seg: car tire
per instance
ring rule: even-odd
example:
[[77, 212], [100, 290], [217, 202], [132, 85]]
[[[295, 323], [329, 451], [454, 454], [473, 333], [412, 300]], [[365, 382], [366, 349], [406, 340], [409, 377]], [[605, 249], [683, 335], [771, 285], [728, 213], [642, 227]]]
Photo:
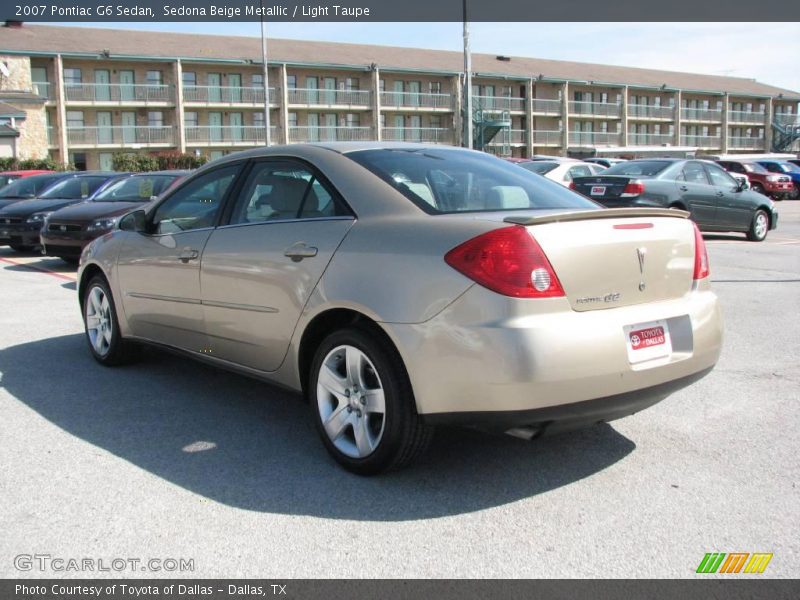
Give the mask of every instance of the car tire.
[[136, 348], [132, 342], [124, 340], [121, 336], [115, 303], [107, 282], [104, 277], [98, 275], [92, 278], [87, 285], [83, 300], [82, 308], [86, 339], [92, 356], [101, 364], [105, 366], [114, 366], [128, 363], [135, 359], [137, 355]]
[[766, 212], [762, 209], [758, 209], [755, 213], [749, 229], [747, 235], [748, 240], [752, 241], [761, 242], [767, 237], [767, 233], [769, 229], [769, 218]]
[[9, 246], [13, 251], [20, 252], [29, 252], [33, 250], [34, 250], [34, 246], [22, 245], [13, 244], [9, 244]]
[[373, 332], [362, 328], [347, 328], [330, 334], [319, 346], [312, 362], [308, 384], [308, 394], [316, 426], [325, 447], [335, 460], [347, 470], [360, 475], [372, 475], [401, 468], [411, 463], [426, 450], [433, 433], [432, 428], [424, 423], [418, 414], [411, 384], [399, 354]]
[[766, 194], [765, 189], [762, 184], [758, 183], [753, 183], [751, 189], [755, 192], [762, 194]]
[[786, 197], [789, 199], [795, 200], [799, 198], [800, 198], [800, 185], [799, 187], [797, 183], [795, 183], [791, 192], [788, 193]]

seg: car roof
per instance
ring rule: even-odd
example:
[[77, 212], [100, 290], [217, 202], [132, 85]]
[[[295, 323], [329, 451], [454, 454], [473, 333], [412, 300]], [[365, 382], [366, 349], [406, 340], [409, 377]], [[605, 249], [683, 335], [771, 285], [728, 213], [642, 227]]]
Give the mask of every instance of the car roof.
[[55, 173], [55, 171], [44, 169], [31, 169], [29, 170], [16, 170], [4, 171], [0, 172], [0, 175], [34, 175]]

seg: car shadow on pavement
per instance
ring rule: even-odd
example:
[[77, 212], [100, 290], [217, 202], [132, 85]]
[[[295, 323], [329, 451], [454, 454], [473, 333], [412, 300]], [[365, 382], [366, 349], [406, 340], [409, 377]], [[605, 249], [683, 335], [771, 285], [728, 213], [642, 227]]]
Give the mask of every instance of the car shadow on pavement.
[[634, 443], [605, 424], [581, 431], [528, 442], [505, 436], [453, 429], [439, 429], [433, 445], [420, 462], [405, 470], [367, 479], [345, 472], [329, 457], [318, 438], [308, 407], [297, 395], [266, 384], [158, 350], [147, 350], [144, 359], [135, 365], [113, 369], [99, 366], [90, 356], [82, 335], [77, 334], [21, 344], [0, 351], [2, 385], [10, 395], [65, 431], [170, 482], [215, 501], [246, 510], [353, 520], [398, 521], [439, 517], [482, 510], [548, 492], [590, 476], [618, 462], [634, 450]]

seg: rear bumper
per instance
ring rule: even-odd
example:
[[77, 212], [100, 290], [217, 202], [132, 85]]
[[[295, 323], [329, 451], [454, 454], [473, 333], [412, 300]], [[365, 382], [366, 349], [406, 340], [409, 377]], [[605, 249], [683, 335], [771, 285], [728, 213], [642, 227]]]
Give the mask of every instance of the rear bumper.
[[[564, 297], [531, 301], [507, 299], [476, 285], [434, 319], [422, 324], [383, 324], [404, 358], [414, 391], [419, 414], [427, 419], [475, 424], [500, 422], [504, 425], [525, 425], [542, 420], [606, 420], [629, 414], [660, 400], [702, 376], [717, 363], [722, 343], [722, 320], [716, 297], [702, 281], [699, 288], [675, 300], [576, 313]], [[666, 319], [672, 339], [672, 351], [669, 356], [631, 365], [623, 327]]]
[[791, 192], [794, 188], [794, 184], [791, 182], [780, 183], [778, 182], [772, 182], [764, 181], [763, 184], [765, 191], [772, 193], [787, 193]]

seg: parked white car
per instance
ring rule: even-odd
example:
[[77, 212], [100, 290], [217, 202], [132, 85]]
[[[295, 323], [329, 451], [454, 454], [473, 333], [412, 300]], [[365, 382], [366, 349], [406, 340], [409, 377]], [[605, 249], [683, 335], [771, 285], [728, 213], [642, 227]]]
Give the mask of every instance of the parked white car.
[[571, 181], [576, 177], [590, 176], [599, 174], [606, 169], [603, 165], [571, 160], [567, 161], [561, 160], [555, 160], [551, 161], [538, 161], [518, 163], [519, 166], [533, 172], [555, 181], [568, 188]]

